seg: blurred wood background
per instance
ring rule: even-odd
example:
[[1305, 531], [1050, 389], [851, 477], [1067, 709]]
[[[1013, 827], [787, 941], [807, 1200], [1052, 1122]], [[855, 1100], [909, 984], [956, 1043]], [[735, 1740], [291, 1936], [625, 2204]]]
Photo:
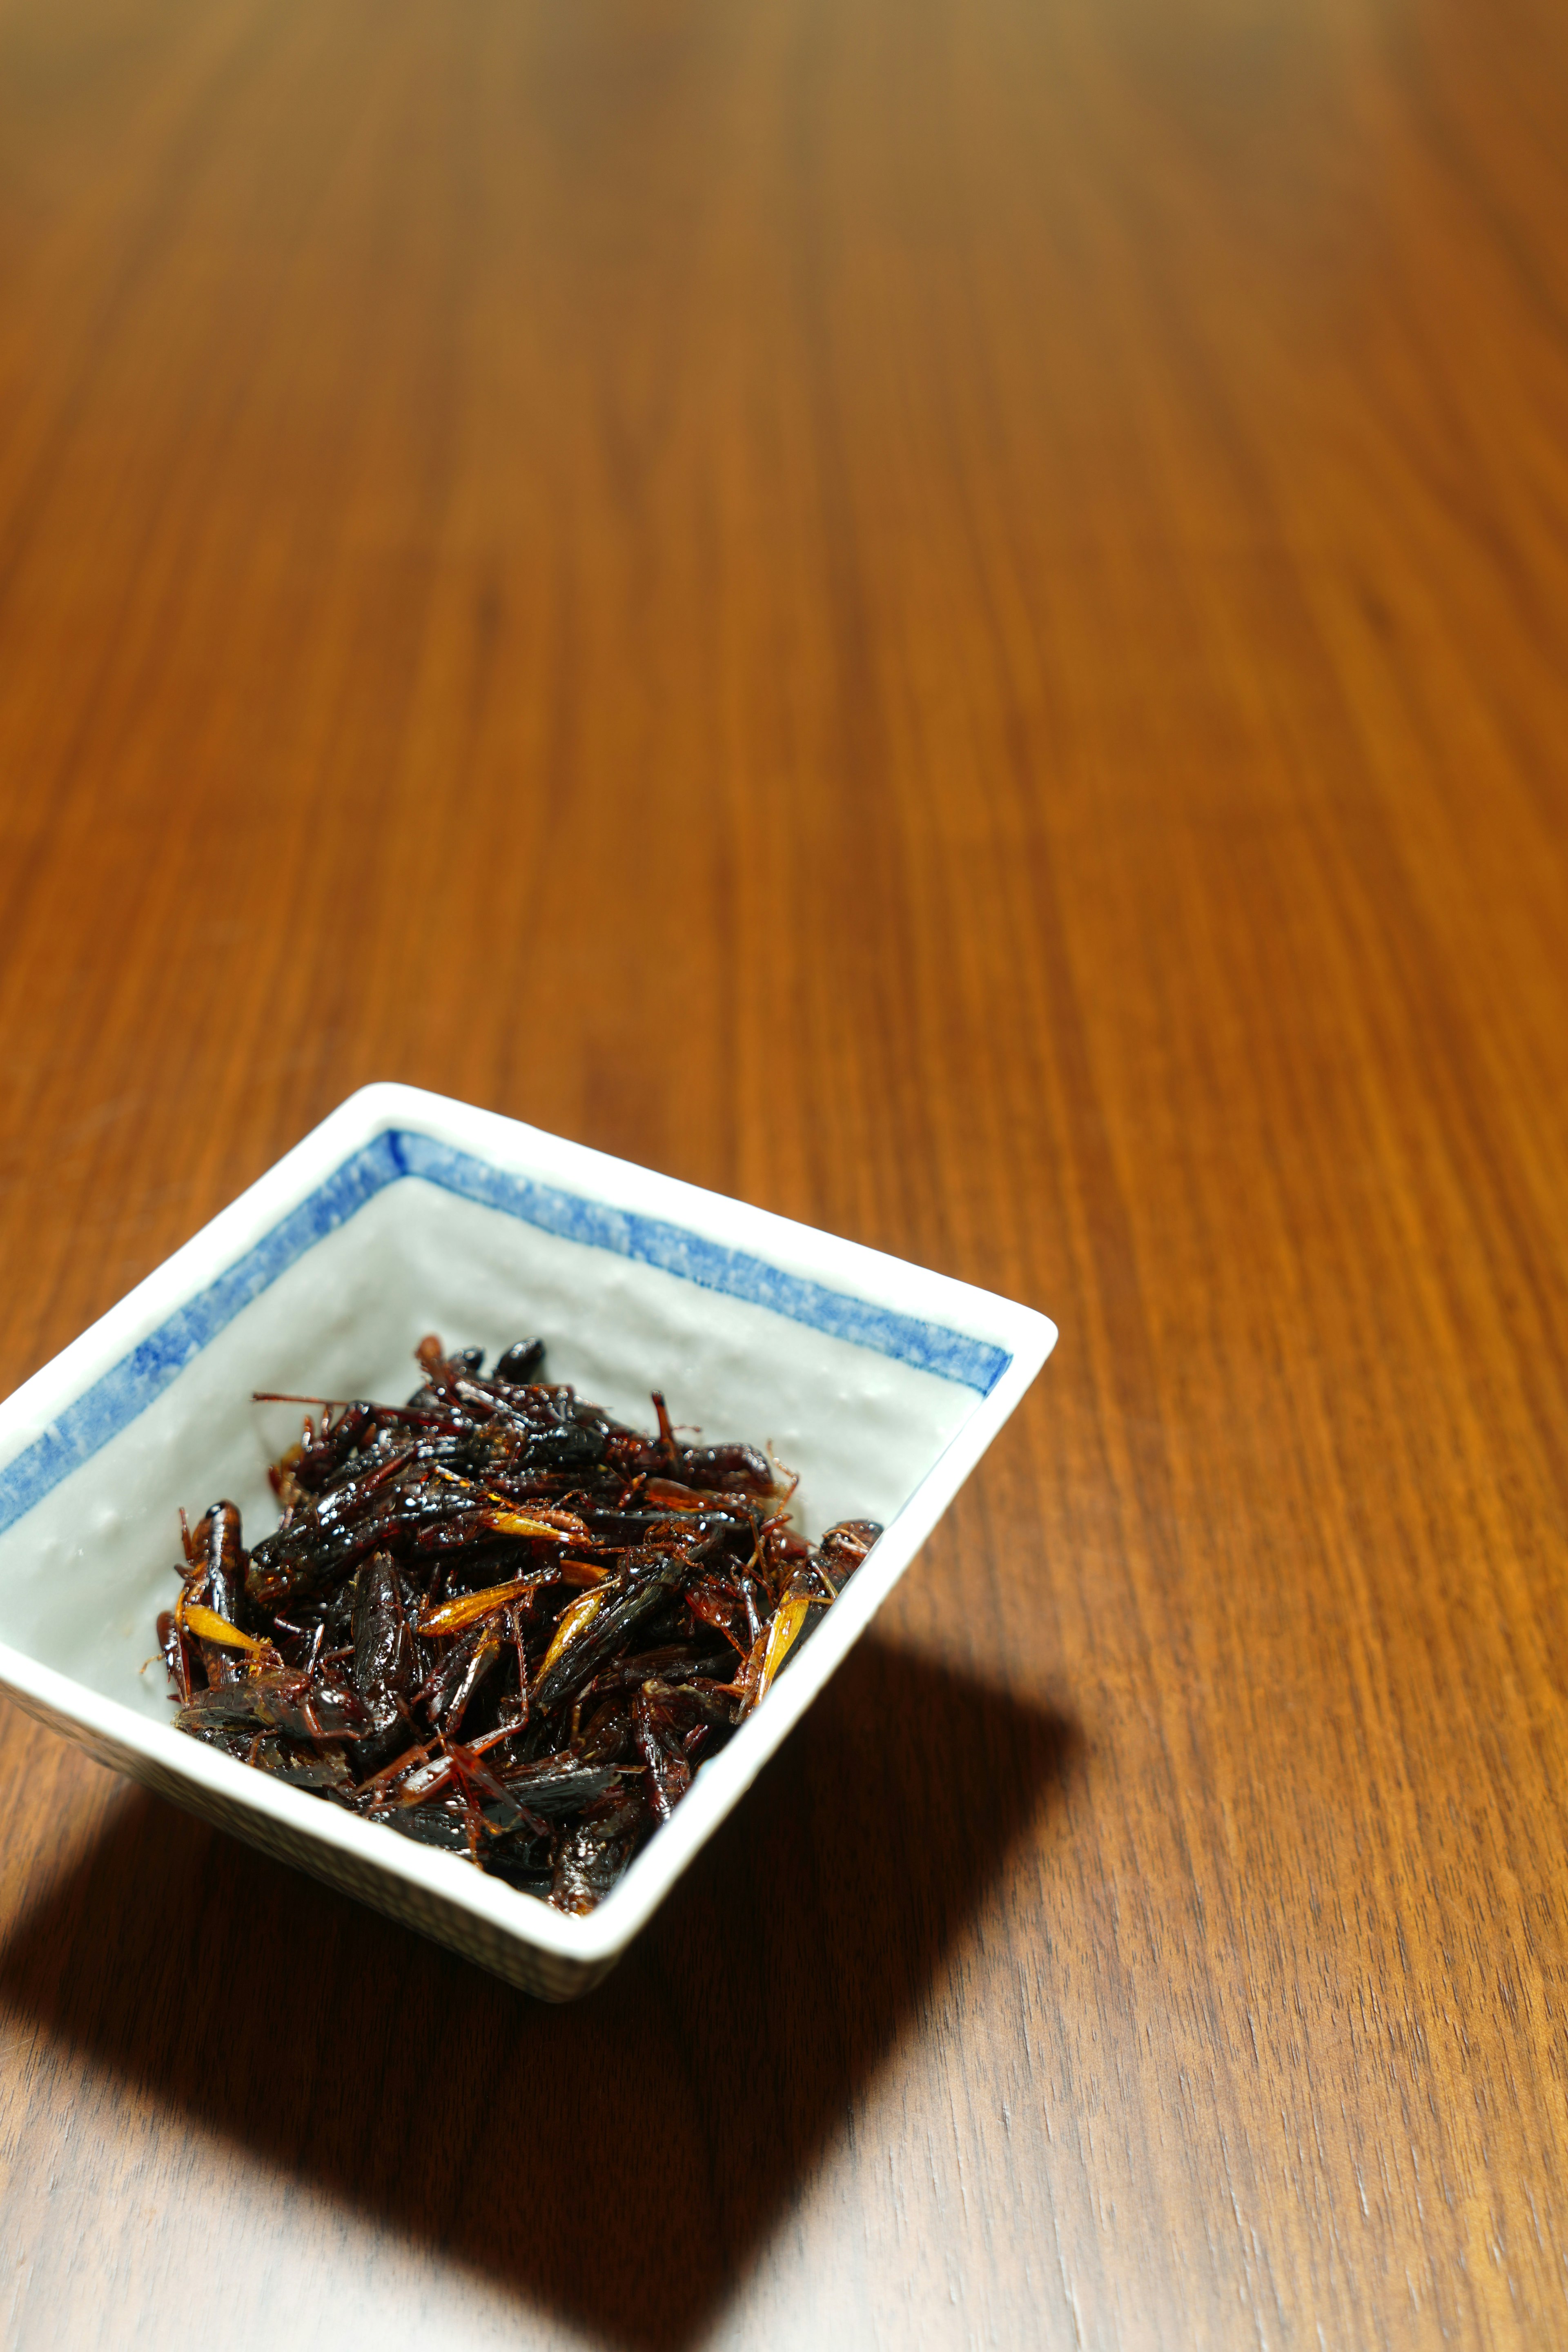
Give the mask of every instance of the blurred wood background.
[[869, 1641], [614, 1979], [580, 2009], [552, 2012], [134, 1792], [9, 1713], [0, 1745], [0, 2329], [9, 2345], [1019, 2347], [1539, 2346], [1566, 2338], [1564, 1811], [1568, 1458], [1568, 16], [1544, 0], [4, 0], [0, 42], [0, 1385], [22, 1380], [364, 1079], [425, 1083], [1027, 1299], [1059, 1319], [1059, 1352]]

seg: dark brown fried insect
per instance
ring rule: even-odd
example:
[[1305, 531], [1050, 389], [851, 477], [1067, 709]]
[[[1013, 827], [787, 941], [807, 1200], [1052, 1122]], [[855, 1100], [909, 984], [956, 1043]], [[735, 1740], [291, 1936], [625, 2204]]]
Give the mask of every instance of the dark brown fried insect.
[[270, 1472], [283, 1522], [246, 1554], [237, 1508], [223, 1501], [184, 1534], [178, 1601], [157, 1621], [181, 1729], [243, 1762], [473, 1864], [574, 1914], [593, 1909], [798, 1652], [881, 1532], [871, 1521], [843, 1522], [811, 1548], [786, 1517], [794, 1481], [756, 1447], [686, 1445], [656, 1391], [657, 1435], [634, 1431], [544, 1377], [544, 1341], [531, 1338], [506, 1350], [486, 1378], [479, 1349], [447, 1352], [433, 1335], [416, 1350], [423, 1381], [406, 1405], [277, 1396], [319, 1413]]

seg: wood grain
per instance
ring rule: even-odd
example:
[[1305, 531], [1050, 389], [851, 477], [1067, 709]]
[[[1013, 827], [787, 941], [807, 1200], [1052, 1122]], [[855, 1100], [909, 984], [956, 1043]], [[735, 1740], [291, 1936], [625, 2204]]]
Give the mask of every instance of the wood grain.
[[1568, 19], [1541, 0], [6, 0], [0, 31], [0, 1382], [24, 1378], [364, 1079], [422, 1082], [1030, 1299], [1059, 1318], [1059, 1354], [868, 1643], [604, 1991], [555, 2014], [133, 1792], [8, 1717], [0, 1895], [0, 2330], [13, 2346], [363, 2345], [1318, 2347], [1543, 2346], [1566, 2335], [1564, 1807], [1568, 1677]]

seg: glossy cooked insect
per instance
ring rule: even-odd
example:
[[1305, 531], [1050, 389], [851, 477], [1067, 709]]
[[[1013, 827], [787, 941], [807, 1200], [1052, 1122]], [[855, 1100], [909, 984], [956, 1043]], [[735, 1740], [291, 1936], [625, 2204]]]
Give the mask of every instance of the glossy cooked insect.
[[755, 1446], [684, 1446], [656, 1391], [657, 1436], [640, 1433], [544, 1378], [544, 1342], [529, 1339], [506, 1350], [487, 1379], [479, 1349], [447, 1352], [430, 1336], [416, 1350], [424, 1381], [405, 1405], [264, 1396], [320, 1412], [270, 1472], [282, 1523], [246, 1554], [237, 1508], [221, 1501], [183, 1534], [179, 1599], [157, 1622], [181, 1729], [257, 1768], [476, 1865], [571, 1913], [592, 1910], [805, 1643], [881, 1532], [873, 1521], [843, 1522], [811, 1547], [787, 1518], [795, 1482]]

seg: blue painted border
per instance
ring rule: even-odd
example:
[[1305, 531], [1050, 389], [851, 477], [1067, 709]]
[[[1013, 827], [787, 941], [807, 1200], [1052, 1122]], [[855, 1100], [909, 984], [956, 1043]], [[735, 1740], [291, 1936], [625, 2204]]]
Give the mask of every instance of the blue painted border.
[[666, 1222], [626, 1212], [505, 1171], [415, 1130], [388, 1130], [358, 1150], [222, 1276], [189, 1300], [63, 1412], [46, 1432], [0, 1473], [0, 1535], [143, 1412], [227, 1323], [308, 1251], [389, 1185], [413, 1176], [560, 1237], [651, 1265], [711, 1290], [739, 1298], [986, 1394], [1006, 1370], [1012, 1357], [999, 1347], [831, 1289]]

